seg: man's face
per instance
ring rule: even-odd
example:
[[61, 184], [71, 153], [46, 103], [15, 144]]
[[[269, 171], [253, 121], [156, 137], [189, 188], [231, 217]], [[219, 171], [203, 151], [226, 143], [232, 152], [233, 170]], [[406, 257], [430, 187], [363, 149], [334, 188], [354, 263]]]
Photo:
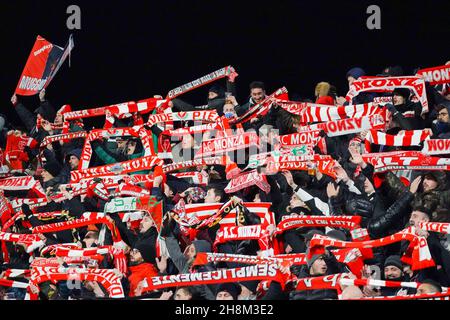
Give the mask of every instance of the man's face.
[[196, 255], [196, 250], [194, 245], [192, 244], [188, 246], [187, 246], [184, 252], [184, 255], [187, 260], [190, 261], [194, 259]]
[[71, 168], [71, 169], [75, 170], [77, 169], [79, 164], [79, 160], [76, 156], [72, 155], [69, 158], [69, 164]]
[[449, 123], [450, 121], [450, 119], [448, 111], [446, 108], [444, 108], [440, 110], [437, 115], [437, 120], [442, 123]]
[[144, 261], [142, 256], [138, 249], [135, 248], [130, 251], [130, 258], [129, 260], [131, 265], [137, 265], [143, 262]]
[[215, 195], [215, 193], [213, 189], [209, 189], [207, 192], [207, 193], [204, 200], [205, 203], [218, 203], [220, 201], [219, 197]]
[[185, 149], [189, 149], [194, 147], [194, 139], [191, 134], [190, 136], [188, 133], [188, 135], [184, 135], [182, 139], [182, 148]]
[[226, 104], [225, 104], [223, 108], [223, 112], [224, 114], [228, 113], [232, 113], [236, 118], [236, 113], [233, 105], [228, 103]]
[[300, 200], [300, 198], [294, 193], [291, 198], [290, 202], [290, 206], [291, 208], [302, 207], [304, 206], [304, 202]]
[[58, 125], [61, 125], [63, 122], [63, 117], [61, 113], [57, 113], [55, 119], [54, 123]]
[[128, 143], [127, 152], [128, 155], [133, 155], [135, 151], [136, 147], [136, 142], [133, 141]]
[[116, 141], [117, 143], [117, 147], [118, 151], [124, 150], [124, 149], [126, 145], [127, 140], [123, 140], [121, 139]]
[[254, 298], [254, 294], [246, 287], [242, 285], [240, 285], [241, 289], [241, 292], [239, 296], [238, 295], [238, 300], [250, 300]]
[[356, 79], [352, 76], [350, 76], [347, 78], [349, 86], [350, 87]]
[[385, 279], [388, 280], [392, 280], [400, 278], [402, 275], [402, 270], [395, 266], [386, 266], [384, 269]]
[[41, 176], [44, 182], [46, 182], [52, 179], [53, 179], [53, 177], [49, 172], [44, 169], [42, 169], [41, 174]]
[[430, 284], [424, 283], [426, 284], [422, 284], [418, 287], [417, 292], [418, 295], [423, 294], [432, 294], [440, 292], [438, 291], [437, 291], [435, 287]]
[[315, 261], [314, 262], [311, 267], [311, 275], [317, 276], [318, 275], [324, 275], [327, 271], [327, 266], [325, 261], [322, 256]]
[[395, 105], [399, 105], [404, 104], [405, 100], [404, 97], [400, 96], [401, 95], [394, 94], [393, 97], [393, 104]]
[[437, 188], [438, 184], [435, 180], [431, 178], [428, 175], [424, 177], [423, 186], [424, 191], [427, 192], [433, 190]]
[[261, 102], [264, 99], [265, 95], [265, 91], [261, 88], [252, 88], [250, 92], [251, 98], [257, 103]]
[[215, 98], [218, 97], [218, 94], [214, 92], [208, 92], [208, 99], [210, 99], [210, 100]]
[[182, 288], [181, 288], [176, 291], [174, 300], [190, 300], [192, 299], [192, 295], [191, 295]]
[[216, 297], [216, 300], [234, 300], [233, 296], [229, 293], [226, 291], [222, 291], [218, 293]]
[[92, 232], [88, 232], [84, 238], [83, 241], [86, 245], [86, 248], [88, 248], [92, 247], [94, 243], [97, 243], [97, 238]]
[[429, 218], [428, 215], [420, 211], [413, 211], [410, 218], [409, 223], [412, 226], [419, 227], [419, 223], [422, 222], [429, 222]]
[[148, 215], [144, 215], [144, 216], [140, 223], [139, 229], [140, 233], [144, 233], [150, 229], [153, 225], [153, 221]]
[[368, 194], [370, 192], [373, 190], [373, 186], [372, 184], [368, 178], [366, 178], [364, 182], [364, 192]]

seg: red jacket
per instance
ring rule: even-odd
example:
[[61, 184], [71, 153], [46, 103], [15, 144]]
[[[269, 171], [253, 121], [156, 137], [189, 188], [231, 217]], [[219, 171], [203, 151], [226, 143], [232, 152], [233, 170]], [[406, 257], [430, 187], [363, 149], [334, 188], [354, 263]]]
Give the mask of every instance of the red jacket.
[[131, 273], [128, 277], [128, 278], [130, 285], [130, 290], [129, 294], [130, 298], [135, 296], [135, 291], [139, 283], [146, 278], [155, 277], [153, 276], [158, 276], [158, 272], [156, 268], [153, 264], [149, 263], [141, 263], [141, 264], [134, 266], [130, 266], [129, 269]]

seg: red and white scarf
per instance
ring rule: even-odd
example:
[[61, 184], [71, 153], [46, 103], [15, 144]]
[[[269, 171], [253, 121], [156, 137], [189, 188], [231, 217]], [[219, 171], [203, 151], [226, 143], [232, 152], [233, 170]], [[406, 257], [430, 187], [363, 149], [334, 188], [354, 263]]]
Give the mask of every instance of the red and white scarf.
[[6, 146], [4, 152], [4, 156], [5, 160], [9, 163], [9, 167], [14, 170], [23, 171], [23, 165], [22, 161], [28, 161], [28, 154], [24, 151], [26, 146], [32, 149], [38, 147], [38, 142], [34, 139], [18, 132], [11, 131], [7, 135], [7, 139]]
[[306, 265], [306, 253], [292, 254], [278, 255], [271, 257], [261, 257], [255, 256], [234, 254], [220, 253], [201, 253], [197, 253], [197, 254], [192, 266], [205, 265], [209, 263], [220, 262], [230, 262], [246, 264], [267, 264], [276, 263], [279, 265]]
[[267, 229], [267, 225], [263, 224], [256, 224], [258, 225], [238, 226], [222, 226], [217, 232], [214, 244], [213, 245], [214, 251], [216, 251], [219, 244], [225, 243], [229, 241], [244, 240], [258, 240], [261, 250], [268, 250], [270, 246], [269, 234]]
[[209, 124], [198, 125], [200, 126], [185, 127], [172, 130], [164, 130], [160, 135], [170, 136], [181, 137], [187, 135], [191, 135], [198, 134], [218, 129], [218, 124], [216, 123], [207, 123]]
[[165, 100], [156, 98], [151, 98], [143, 100], [137, 102], [137, 103], [133, 101], [101, 107], [81, 110], [63, 112], [64, 121], [68, 121], [85, 118], [101, 116], [106, 115], [106, 111], [108, 111], [115, 116], [117, 115], [128, 114], [139, 112], [139, 113], [144, 114], [149, 112], [156, 108], [165, 102]]
[[200, 78], [185, 84], [169, 91], [167, 95], [167, 99], [173, 99], [185, 93], [203, 86], [214, 81], [227, 77], [233, 79], [238, 75], [235, 70], [232, 66], [227, 66], [216, 71], [206, 75]]
[[171, 173], [178, 170], [186, 169], [194, 167], [208, 166], [213, 165], [221, 165], [225, 166], [226, 165], [225, 161], [223, 157], [211, 157], [207, 158], [204, 158], [175, 163], [167, 164], [163, 165], [162, 168], [164, 173]]
[[183, 172], [179, 173], [175, 173], [171, 174], [173, 176], [184, 179], [192, 179], [192, 182], [197, 185], [201, 185], [206, 186], [208, 183], [208, 176], [205, 176], [198, 172]]
[[315, 130], [311, 131], [305, 131], [292, 134], [285, 135], [279, 136], [280, 146], [283, 147], [291, 147], [295, 146], [304, 145], [315, 146], [317, 143], [320, 137], [320, 130]]
[[276, 103], [276, 99], [283, 99], [283, 100], [287, 99], [287, 90], [284, 86], [276, 91], [259, 103], [253, 106], [243, 115], [239, 117], [234, 119], [230, 119], [230, 124], [243, 123], [247, 122], [256, 117], [260, 116], [264, 116], [270, 109], [273, 104]]
[[355, 229], [360, 228], [361, 216], [333, 216], [329, 217], [321, 216], [307, 216], [295, 217], [283, 216], [282, 220], [277, 226], [277, 233], [281, 234], [288, 230], [303, 227], [325, 227], [336, 228]]
[[322, 105], [308, 102], [296, 102], [280, 100], [276, 102], [285, 110], [293, 114], [300, 115], [300, 123], [324, 122], [350, 118], [359, 118], [372, 115], [381, 112], [381, 108], [377, 104], [369, 103], [355, 105], [339, 106]]
[[350, 88], [350, 89], [346, 96], [347, 101], [350, 101], [361, 92], [390, 92], [397, 88], [407, 88], [413, 90], [415, 94], [418, 98], [422, 105], [422, 114], [428, 112], [429, 108], [426, 93], [425, 83], [422, 78], [414, 76], [403, 76], [401, 77], [368, 77], [354, 81]]
[[391, 152], [381, 153], [363, 154], [362, 156], [365, 161], [373, 165], [376, 173], [380, 172], [404, 170], [450, 170], [450, 159], [446, 158], [433, 157], [425, 155], [420, 152], [414, 151], [405, 151], [403, 152]]
[[133, 172], [152, 169], [155, 165], [163, 165], [164, 161], [158, 157], [150, 155], [152, 156], [146, 156], [114, 164], [112, 164], [81, 170], [71, 171], [71, 183], [75, 183], [81, 181], [79, 180], [84, 179], [109, 175], [113, 172], [118, 174], [131, 173]]
[[26, 244], [28, 248], [25, 250], [29, 253], [36, 249], [36, 248], [40, 247], [44, 245], [44, 243], [37, 234], [16, 234], [4, 232], [0, 232], [0, 241], [14, 242], [18, 242]]
[[150, 127], [158, 123], [161, 123], [177, 121], [194, 121], [211, 122], [215, 122], [219, 117], [216, 110], [210, 110], [206, 111], [193, 111], [187, 112], [169, 113], [153, 114], [149, 116], [147, 123]]
[[57, 257], [79, 258], [86, 257], [96, 257], [94, 256], [109, 254], [113, 256], [114, 265], [122, 274], [126, 274], [128, 269], [126, 256], [123, 250], [119, 248], [112, 246], [100, 246], [102, 247], [97, 247], [81, 249], [72, 249], [64, 247], [56, 247], [52, 253]]
[[330, 160], [304, 161], [270, 161], [268, 162], [265, 174], [273, 174], [285, 170], [294, 170], [309, 171], [313, 170], [313, 171], [317, 170], [322, 173], [331, 177], [334, 179], [336, 178], [336, 174], [333, 168], [335, 167], [336, 161], [332, 159]]
[[270, 192], [270, 186], [267, 181], [265, 175], [258, 173], [256, 169], [251, 171], [243, 173], [236, 177], [230, 180], [229, 184], [226, 186], [225, 191], [227, 193], [233, 193], [245, 188], [255, 185], [259, 187], [263, 191], [267, 194]]
[[[112, 269], [98, 269], [76, 268], [34, 267], [31, 272], [30, 285], [33, 285], [35, 289], [39, 290], [38, 285], [43, 282], [49, 281], [53, 282], [70, 280], [89, 281], [95, 281], [100, 283], [107, 291], [110, 298], [124, 298], [124, 293], [120, 279]], [[37, 299], [37, 295], [30, 293], [30, 299], [33, 300]]]
[[98, 129], [90, 131], [85, 141], [80, 159], [79, 170], [84, 170], [89, 168], [89, 164], [91, 159], [93, 150], [90, 142], [96, 140], [101, 139], [106, 137], [117, 136], [123, 137], [124, 136], [129, 136], [140, 137], [144, 148], [144, 156], [154, 155], [154, 151], [152, 145], [150, 141], [150, 136], [144, 128], [143, 126], [136, 126], [132, 127], [121, 128], [105, 129]]
[[450, 139], [428, 139], [424, 141], [424, 146], [422, 150], [422, 153], [429, 155], [448, 154], [450, 154]]
[[432, 85], [436, 85], [441, 84], [450, 83], [450, 65], [444, 65], [440, 66], [423, 69], [419, 69], [416, 75], [421, 77], [425, 77], [425, 81], [429, 82], [431, 86]]
[[432, 133], [431, 129], [415, 130], [407, 130], [399, 132], [397, 135], [393, 135], [387, 134], [383, 132], [378, 131], [371, 129], [373, 130], [369, 130], [365, 138], [366, 142], [366, 150], [367, 148], [367, 143], [373, 143], [378, 145], [393, 146], [418, 146], [423, 141], [430, 137]]
[[7, 190], [14, 191], [29, 190], [33, 191], [35, 196], [41, 198], [46, 198], [46, 195], [39, 181], [35, 180], [32, 176], [25, 176], [21, 177], [13, 177], [2, 179], [0, 181], [0, 190]]
[[202, 144], [195, 156], [195, 159], [217, 155], [221, 155], [226, 153], [232, 151], [248, 148], [252, 147], [259, 148], [259, 136], [254, 132], [245, 132], [247, 133], [240, 134], [202, 141]]
[[29, 287], [29, 283], [27, 282], [16, 281], [5, 279], [0, 279], [0, 286], [4, 287], [15, 288], [19, 288], [26, 289]]
[[88, 133], [84, 131], [78, 131], [80, 132], [75, 132], [63, 134], [54, 135], [45, 137], [41, 143], [40, 146], [41, 149], [54, 142], [62, 141], [66, 140], [70, 140], [78, 138], [83, 138], [87, 137]]
[[349, 242], [337, 240], [324, 236], [315, 234], [310, 243], [309, 257], [316, 254], [323, 254], [325, 246], [330, 246], [344, 248], [357, 248], [361, 249], [368, 248], [373, 248], [387, 245], [405, 240], [410, 241], [409, 247], [401, 259], [405, 263], [410, 264], [412, 270], [417, 270], [435, 266], [435, 264], [433, 260], [427, 243], [426, 238], [415, 235], [415, 227], [411, 227], [390, 236], [374, 240], [355, 242]]
[[42, 225], [32, 228], [32, 233], [35, 234], [52, 233], [61, 231], [66, 230], [75, 229], [86, 226], [94, 224], [105, 224], [110, 229], [114, 243], [118, 243], [122, 241], [120, 234], [116, 226], [108, 221], [103, 213], [99, 212], [85, 212], [82, 218], [66, 221], [49, 224]]
[[276, 264], [262, 264], [256, 265], [232, 269], [223, 269], [215, 271], [203, 272], [195, 272], [184, 274], [171, 275], [165, 276], [151, 277], [150, 281], [144, 289], [143, 293], [160, 289], [179, 286], [191, 286], [243, 281], [264, 280], [270, 279], [280, 282], [284, 286], [286, 275], [282, 274], [279, 268]]
[[352, 118], [340, 120], [324, 122], [302, 127], [298, 131], [324, 130], [329, 137], [345, 135], [363, 132], [363, 131], [372, 129], [376, 130], [380, 130], [385, 128], [385, 121], [382, 115], [378, 114], [373, 115], [359, 118]]
[[[215, 204], [207, 203], [200, 203], [198, 204], [188, 204], [181, 208], [178, 212], [179, 216], [186, 221], [192, 220], [196, 220], [200, 221], [208, 218], [216, 214], [221, 208], [224, 205], [220, 203]], [[273, 224], [275, 220], [273, 214], [269, 209], [272, 203], [262, 202], [258, 203], [248, 202], [244, 202], [243, 206], [251, 212], [257, 215], [260, 219], [262, 223]], [[237, 214], [235, 210], [231, 210], [220, 222], [221, 225], [227, 225], [231, 226], [236, 225]], [[187, 228], [192, 224], [186, 224]]]
[[370, 297], [366, 297], [355, 299], [349, 299], [352, 300], [405, 300], [450, 300], [450, 292], [442, 292], [444, 293], [422, 294], [407, 295], [401, 296], [382, 296]]
[[450, 234], [450, 223], [429, 222], [428, 222], [420, 222], [419, 225], [420, 229], [432, 232], [436, 232], [446, 234]]

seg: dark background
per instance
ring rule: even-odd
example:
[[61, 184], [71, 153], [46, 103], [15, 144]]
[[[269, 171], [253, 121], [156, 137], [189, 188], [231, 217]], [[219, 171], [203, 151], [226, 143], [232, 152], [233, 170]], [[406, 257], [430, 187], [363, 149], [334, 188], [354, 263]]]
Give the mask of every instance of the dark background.
[[[249, 82], [260, 79], [266, 83], [268, 93], [285, 85], [291, 94], [296, 93], [304, 97], [313, 97], [315, 84], [320, 81], [327, 81], [337, 86], [339, 95], [345, 95], [348, 88], [345, 77], [348, 68], [362, 66], [368, 74], [378, 74], [385, 66], [400, 64], [409, 75], [414, 68], [438, 66], [450, 60], [450, 1], [358, 1], [181, 1], [2, 1], [0, 5], [1, 43], [0, 69], [1, 75], [0, 112], [5, 114], [14, 124], [19, 122], [9, 101], [38, 33], [54, 44], [65, 46], [70, 33], [74, 33], [75, 47], [72, 53], [70, 69], [67, 60], [47, 90], [47, 96], [58, 108], [63, 104], [71, 104], [76, 110], [147, 98], [157, 94], [166, 95], [169, 90], [227, 65], [233, 65], [238, 73], [238, 102], [247, 99]], [[81, 30], [69, 30], [65, 27], [68, 15], [65, 10], [71, 3], [81, 6]], [[367, 15], [366, 8], [373, 3], [381, 7], [381, 30], [369, 30], [366, 26]], [[205, 104], [206, 100], [206, 88], [182, 97], [197, 105]], [[36, 107], [39, 99], [35, 97], [21, 99], [30, 107]]]

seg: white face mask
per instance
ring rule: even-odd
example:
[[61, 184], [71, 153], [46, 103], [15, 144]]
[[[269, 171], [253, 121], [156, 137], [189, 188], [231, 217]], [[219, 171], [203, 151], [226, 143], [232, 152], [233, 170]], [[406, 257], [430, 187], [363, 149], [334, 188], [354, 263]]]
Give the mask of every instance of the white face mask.
[[239, 297], [238, 300], [244, 300], [242, 301], [249, 300], [256, 300], [256, 295], [254, 294], [250, 294], [252, 295], [249, 295], [245, 297]]

